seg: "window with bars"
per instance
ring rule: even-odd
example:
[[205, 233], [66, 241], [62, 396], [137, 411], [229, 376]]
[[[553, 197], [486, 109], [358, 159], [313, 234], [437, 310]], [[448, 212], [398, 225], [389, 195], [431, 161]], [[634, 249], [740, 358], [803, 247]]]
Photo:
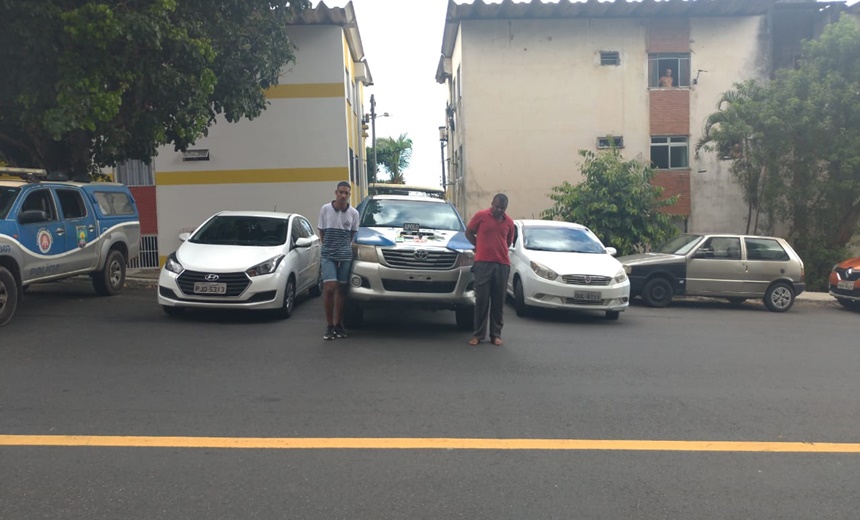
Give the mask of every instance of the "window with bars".
[[620, 53], [617, 51], [600, 51], [600, 66], [615, 66], [620, 65]]

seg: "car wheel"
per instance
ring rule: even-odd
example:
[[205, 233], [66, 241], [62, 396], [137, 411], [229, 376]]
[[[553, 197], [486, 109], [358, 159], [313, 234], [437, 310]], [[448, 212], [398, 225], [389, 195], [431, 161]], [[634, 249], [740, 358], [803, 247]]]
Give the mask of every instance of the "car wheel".
[[289, 318], [292, 314], [294, 309], [296, 297], [296, 289], [294, 277], [290, 276], [287, 281], [285, 288], [283, 302], [281, 307], [278, 311], [278, 316], [283, 319]]
[[93, 285], [96, 293], [102, 296], [112, 296], [120, 293], [123, 289], [126, 276], [126, 262], [122, 253], [115, 249], [109, 252], [105, 264], [105, 268], [92, 274]]
[[314, 297], [318, 297], [322, 294], [323, 288], [323, 282], [322, 275], [320, 270], [318, 274], [318, 278], [315, 284], [309, 290], [310, 296]]
[[641, 295], [644, 301], [648, 306], [661, 308], [668, 306], [671, 302], [673, 295], [673, 291], [672, 286], [669, 281], [664, 278], [651, 278], [644, 286]]
[[743, 303], [747, 300], [747, 298], [733, 297], [731, 298], [727, 298], [728, 302], [734, 305], [739, 305]]
[[620, 311], [606, 311], [605, 314], [605, 318], [608, 320], [618, 320], [620, 315]]
[[4, 326], [10, 322], [15, 313], [18, 302], [18, 287], [15, 279], [11, 272], [4, 267], [0, 267], [0, 327]]
[[530, 310], [525, 301], [521, 279], [516, 278], [514, 282], [514, 303], [517, 316], [524, 317], [528, 316], [530, 314]]
[[344, 307], [343, 325], [348, 328], [360, 328], [363, 322], [364, 312], [360, 305], [354, 302], [347, 301]]
[[794, 303], [795, 295], [791, 286], [783, 282], [778, 282], [771, 285], [766, 292], [764, 298], [764, 304], [771, 312], [784, 312], [790, 309]]
[[460, 306], [455, 309], [456, 321], [457, 327], [461, 330], [472, 330], [474, 327], [474, 306]]
[[179, 316], [184, 314], [185, 310], [184, 308], [172, 306], [162, 305], [163, 310], [168, 316], [175, 317]]
[[837, 302], [845, 308], [854, 310], [856, 309], [860, 309], [860, 304], [856, 301], [843, 298], [837, 298]]

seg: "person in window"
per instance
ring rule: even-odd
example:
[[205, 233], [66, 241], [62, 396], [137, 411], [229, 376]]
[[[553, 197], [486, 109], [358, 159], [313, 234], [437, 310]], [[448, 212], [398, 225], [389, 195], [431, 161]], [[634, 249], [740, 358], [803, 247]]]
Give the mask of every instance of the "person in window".
[[672, 75], [673, 73], [671, 68], [667, 68], [663, 76], [660, 77], [658, 83], [659, 87], [674, 87], [674, 79]]

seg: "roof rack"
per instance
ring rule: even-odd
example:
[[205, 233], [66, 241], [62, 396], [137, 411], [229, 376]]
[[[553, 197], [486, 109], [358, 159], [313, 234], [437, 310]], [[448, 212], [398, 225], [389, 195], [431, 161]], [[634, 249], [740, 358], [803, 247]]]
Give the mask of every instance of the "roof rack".
[[47, 178], [47, 174], [46, 170], [42, 169], [22, 168], [0, 167], [0, 176], [11, 176], [20, 178], [29, 183], [37, 183]]

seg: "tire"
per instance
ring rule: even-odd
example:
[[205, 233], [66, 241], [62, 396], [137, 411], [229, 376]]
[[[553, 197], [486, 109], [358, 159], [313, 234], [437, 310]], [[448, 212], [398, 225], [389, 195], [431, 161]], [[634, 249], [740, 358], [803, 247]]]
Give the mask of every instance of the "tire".
[[517, 277], [514, 282], [514, 304], [517, 316], [526, 317], [530, 314], [530, 310], [524, 299], [524, 293], [521, 280]]
[[115, 249], [109, 252], [105, 264], [105, 268], [101, 271], [96, 271], [91, 275], [94, 288], [97, 294], [103, 296], [111, 296], [119, 294], [123, 289], [126, 277], [126, 262], [122, 253]]
[[323, 283], [321, 271], [318, 274], [318, 279], [315, 285], [311, 286], [309, 290], [309, 295], [312, 297], [317, 297], [321, 296], [323, 289]]
[[474, 327], [474, 313], [475, 311], [474, 306], [460, 306], [455, 309], [456, 322], [457, 326], [460, 330], [472, 330]]
[[732, 298], [727, 298], [728, 302], [734, 305], [739, 305], [743, 303], [747, 300], [747, 298], [735, 297], [730, 297]]
[[641, 295], [646, 305], [653, 307], [662, 308], [668, 306], [671, 302], [673, 295], [673, 288], [669, 281], [664, 278], [652, 278], [645, 283]]
[[788, 284], [784, 282], [778, 282], [771, 285], [766, 292], [764, 298], [764, 303], [768, 310], [775, 312], [784, 312], [790, 309], [794, 302], [795, 296], [793, 288]]
[[162, 309], [166, 315], [173, 317], [181, 316], [185, 312], [184, 308], [172, 306], [162, 305]]
[[860, 308], [860, 302], [843, 298], [836, 298], [838, 303], [844, 307], [848, 309], [856, 310]]
[[354, 302], [347, 301], [344, 307], [343, 324], [346, 328], [359, 328], [362, 326], [364, 315], [364, 311], [360, 306], [360, 305]]
[[283, 319], [287, 319], [291, 317], [295, 306], [296, 296], [296, 286], [294, 277], [290, 276], [287, 281], [285, 286], [283, 302], [281, 307], [276, 311], [279, 318]]
[[10, 271], [4, 267], [0, 267], [0, 327], [7, 325], [13, 317], [17, 308], [19, 297], [19, 292], [16, 280]]
[[620, 311], [606, 311], [605, 314], [605, 318], [608, 320], [618, 320], [620, 316]]

